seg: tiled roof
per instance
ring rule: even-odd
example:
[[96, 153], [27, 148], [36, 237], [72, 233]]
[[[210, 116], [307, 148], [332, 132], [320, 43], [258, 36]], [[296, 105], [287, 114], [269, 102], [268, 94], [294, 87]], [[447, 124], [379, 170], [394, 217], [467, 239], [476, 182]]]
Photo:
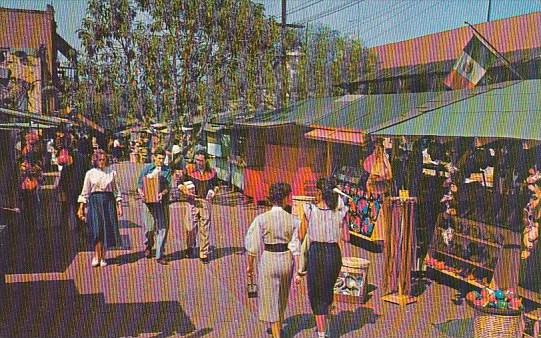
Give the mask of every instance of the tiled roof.
[[[397, 68], [452, 60], [456, 60], [461, 53], [463, 48], [472, 36], [473, 32], [471, 28], [465, 26], [460, 28], [428, 35], [400, 42], [375, 47], [370, 50], [377, 54], [379, 69]], [[474, 26], [500, 53], [507, 53], [522, 50], [526, 50], [541, 47], [541, 12], [536, 12], [526, 15], [518, 16], [475, 25]]]

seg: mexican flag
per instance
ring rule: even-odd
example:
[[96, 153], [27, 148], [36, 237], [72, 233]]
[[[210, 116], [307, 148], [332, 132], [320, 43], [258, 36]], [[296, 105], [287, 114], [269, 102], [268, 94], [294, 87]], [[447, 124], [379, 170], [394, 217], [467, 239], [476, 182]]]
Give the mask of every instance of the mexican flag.
[[444, 84], [451, 89], [460, 89], [464, 88], [473, 89], [486, 73], [487, 69], [497, 58], [495, 53], [474, 34], [463, 50], [462, 54], [455, 64], [451, 72], [444, 81]]

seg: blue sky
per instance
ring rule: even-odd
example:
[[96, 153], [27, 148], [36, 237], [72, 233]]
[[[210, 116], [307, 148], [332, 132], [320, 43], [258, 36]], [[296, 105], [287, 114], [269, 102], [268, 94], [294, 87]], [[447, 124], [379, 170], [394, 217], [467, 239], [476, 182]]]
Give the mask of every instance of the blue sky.
[[[368, 47], [410, 39], [419, 36], [460, 27], [467, 21], [473, 24], [487, 21], [487, 11], [489, 0], [408, 0], [404, 1], [394, 0], [287, 0], [288, 14], [286, 21], [310, 25], [325, 24], [346, 34], [359, 37]], [[86, 8], [86, 0], [0, 0], [0, 7], [19, 8], [45, 10], [47, 3], [53, 4], [56, 12], [55, 16], [59, 34], [75, 47], [79, 47], [76, 31], [79, 27]], [[520, 15], [537, 11], [541, 12], [541, 0], [492, 0], [491, 9], [491, 20]], [[276, 16], [280, 21], [281, 11], [281, 0], [255, 0], [265, 5], [267, 15]], [[321, 15], [337, 11], [324, 17]]]

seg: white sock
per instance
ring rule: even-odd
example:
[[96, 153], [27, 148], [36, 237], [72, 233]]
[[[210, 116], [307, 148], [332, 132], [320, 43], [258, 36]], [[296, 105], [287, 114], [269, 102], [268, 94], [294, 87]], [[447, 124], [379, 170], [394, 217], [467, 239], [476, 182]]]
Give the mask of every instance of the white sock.
[[325, 338], [325, 332], [319, 332], [318, 330], [317, 334], [318, 332], [318, 337], [323, 338]]

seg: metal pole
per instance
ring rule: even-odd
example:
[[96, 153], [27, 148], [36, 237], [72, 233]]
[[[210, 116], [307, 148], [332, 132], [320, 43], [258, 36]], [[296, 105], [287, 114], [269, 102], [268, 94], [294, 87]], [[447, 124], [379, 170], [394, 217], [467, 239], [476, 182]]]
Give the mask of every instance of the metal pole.
[[487, 22], [490, 22], [490, 18], [491, 6], [491, 2], [492, 4], [491, 0], [488, 0], [487, 18]]
[[281, 108], [285, 108], [286, 96], [287, 91], [286, 84], [287, 69], [286, 68], [286, 61], [285, 38], [287, 20], [286, 18], [287, 12], [287, 0], [282, 0], [281, 35], [281, 53], [280, 57], [282, 77], [281, 96]]

